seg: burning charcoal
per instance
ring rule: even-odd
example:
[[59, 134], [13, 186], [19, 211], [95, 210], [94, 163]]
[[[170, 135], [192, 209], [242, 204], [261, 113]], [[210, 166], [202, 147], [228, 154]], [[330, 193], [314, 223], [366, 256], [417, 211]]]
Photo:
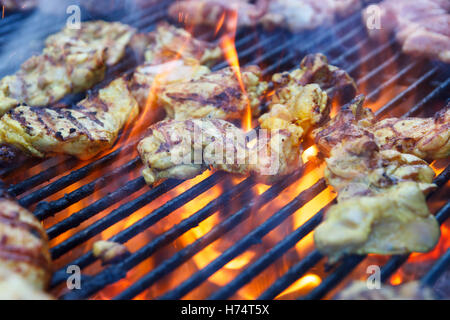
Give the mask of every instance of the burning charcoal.
[[110, 241], [105, 241], [101, 240], [103, 241], [98, 241], [94, 243], [93, 248], [93, 252], [94, 256], [100, 259], [104, 265], [109, 264], [116, 263], [131, 254], [126, 247], [122, 244]]

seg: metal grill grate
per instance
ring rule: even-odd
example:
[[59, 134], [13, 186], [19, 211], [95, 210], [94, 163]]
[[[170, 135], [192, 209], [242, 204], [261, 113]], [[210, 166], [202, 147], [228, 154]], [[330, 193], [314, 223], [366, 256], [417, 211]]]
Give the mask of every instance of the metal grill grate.
[[[54, 260], [64, 258], [64, 263], [54, 274], [52, 286], [56, 287], [67, 280], [66, 265], [79, 265], [83, 270], [98, 261], [90, 251], [74, 257], [74, 250], [96, 237], [102, 232], [180, 186], [184, 182], [170, 179], [151, 189], [146, 186], [143, 178], [139, 176], [140, 161], [133, 153], [137, 142], [131, 142], [100, 158], [87, 164], [71, 158], [63, 157], [44, 161], [30, 160], [22, 167], [11, 167], [0, 173], [7, 181], [22, 178], [7, 189], [11, 194], [18, 197], [21, 205], [34, 209], [34, 214], [47, 223], [52, 216], [62, 213], [71, 206], [87, 199], [96, 191], [107, 190], [106, 195], [89, 203], [63, 220], [49, 223], [47, 231], [51, 240], [72, 231], [72, 234], [50, 249]], [[265, 76], [294, 68], [305, 53], [322, 52], [330, 57], [330, 63], [345, 69], [356, 79], [359, 88], [363, 88], [369, 102], [376, 101], [382, 93], [402, 82], [404, 88], [376, 111], [377, 116], [405, 114], [404, 116], [423, 114], [426, 105], [446, 100], [450, 83], [450, 71], [448, 67], [402, 56], [393, 39], [383, 44], [374, 44], [367, 38], [358, 12], [330, 28], [294, 35], [281, 31], [244, 30], [238, 33], [236, 45], [242, 65], [261, 64]], [[114, 298], [119, 299], [131, 299], [175, 270], [213, 242], [245, 223], [256, 211], [276, 198], [305, 174], [317, 168], [317, 162], [310, 161], [287, 179], [274, 185], [258, 196], [248, 191], [257, 184], [249, 177], [234, 185], [226, 173], [217, 172], [169, 200], [109, 239], [123, 244], [136, 237], [194, 199], [198, 198], [213, 187], [225, 184], [230, 186], [219, 196], [188, 217], [154, 238], [121, 262], [101, 269], [98, 273], [85, 277], [82, 289], [64, 294], [61, 299], [89, 298], [107, 286], [125, 277], [129, 271], [233, 201], [242, 204], [237, 210], [232, 210], [206, 234], [165, 259]], [[294, 198], [222, 253], [175, 288], [158, 297], [162, 299], [176, 299], [184, 297], [232, 260], [261, 242], [265, 236], [279, 226], [326, 188], [323, 177]], [[302, 240], [320, 223], [328, 204], [299, 227], [291, 232], [248, 265], [229, 283], [215, 290], [209, 299], [223, 299], [233, 297], [237, 291], [249, 283]], [[271, 300], [323, 260], [321, 254], [314, 250], [295, 264], [291, 265], [287, 272], [266, 288], [258, 298]], [[324, 297], [356, 268], [366, 258], [362, 256], [351, 256], [344, 259], [323, 280], [321, 284], [303, 298], [316, 299]], [[133, 25], [143, 32], [153, 30], [156, 22], [163, 19], [170, 1], [163, 2], [142, 12], [123, 17], [121, 21]], [[18, 14], [6, 18], [0, 26], [0, 39], [7, 41], [10, 33], [31, 17]], [[424, 284], [432, 284], [450, 262], [448, 251], [435, 264], [422, 280]], [[405, 256], [393, 256], [382, 268], [382, 278], [385, 282], [409, 257]], [[34, 38], [41, 39], [61, 28], [62, 22], [42, 25], [31, 33]], [[118, 72], [131, 72], [134, 62], [126, 59], [108, 72], [111, 80]], [[435, 193], [442, 191], [450, 176], [449, 166], [434, 181], [440, 187]], [[449, 202], [436, 212], [439, 222], [444, 224], [450, 213]], [[132, 174], [135, 178], [112, 190], [109, 183]], [[405, 111], [401, 104], [412, 99], [414, 106]], [[46, 168], [31, 176], [25, 172], [34, 168]], [[212, 69], [216, 70], [226, 66], [227, 62], [221, 62]], [[1, 74], [12, 72], [6, 67]], [[106, 216], [101, 212], [112, 209]], [[393, 75], [388, 70], [397, 70]], [[202, 36], [208, 38], [209, 32]]]

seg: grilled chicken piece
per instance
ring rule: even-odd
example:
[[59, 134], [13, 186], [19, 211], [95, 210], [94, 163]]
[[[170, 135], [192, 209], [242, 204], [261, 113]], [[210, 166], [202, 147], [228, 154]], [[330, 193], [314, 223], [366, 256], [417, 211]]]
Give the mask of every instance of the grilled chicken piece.
[[329, 100], [328, 102], [331, 103], [333, 99], [337, 99], [340, 103], [347, 103], [355, 97], [357, 90], [356, 84], [349, 74], [343, 70], [335, 66], [328, 64], [328, 59], [322, 54], [318, 53], [308, 55], [303, 58], [300, 64], [300, 68], [292, 71], [275, 74], [272, 78], [272, 80], [277, 90], [272, 99], [272, 103], [283, 103], [290, 98], [290, 91], [295, 89], [295, 87], [303, 86], [314, 83], [319, 85], [321, 89], [327, 93]]
[[429, 252], [437, 243], [440, 236], [440, 227], [434, 216], [430, 213], [423, 193], [416, 182], [401, 182], [374, 195], [368, 196], [355, 197], [341, 201], [329, 209], [325, 219], [317, 228], [314, 233], [314, 239], [317, 249], [329, 258], [331, 264], [344, 255], [349, 253], [360, 254], [374, 253], [379, 254], [403, 254], [409, 252]]
[[0, 266], [0, 300], [52, 300], [53, 298], [42, 290], [34, 287], [25, 279], [20, 275], [14, 272], [7, 268]]
[[186, 0], [182, 1], [177, 1], [169, 7], [169, 15], [174, 19], [180, 22], [183, 22], [188, 25], [202, 25], [212, 27], [216, 27], [221, 19], [228, 19], [237, 14], [237, 23], [239, 27], [249, 26], [253, 26], [257, 24], [262, 16], [266, 13], [270, 0], [257, 0], [255, 4], [251, 3], [250, 0]]
[[189, 59], [182, 60], [180, 59], [158, 64], [145, 63], [136, 68], [130, 83], [130, 88], [134, 96], [142, 109], [146, 109], [157, 102], [157, 93], [165, 87], [178, 82], [185, 82], [196, 79], [210, 72], [209, 68], [199, 64], [197, 60]]
[[48, 239], [45, 231], [38, 220], [27, 210], [19, 206], [16, 202], [9, 198], [3, 190], [0, 190], [0, 239], [2, 240], [0, 244], [0, 289], [0, 296], [7, 298], [32, 298], [33, 296], [40, 297], [44, 295], [43, 290], [48, 286], [51, 276], [51, 258], [48, 243]]
[[[0, 119], [0, 145], [7, 146], [11, 145], [34, 157], [44, 157], [61, 153], [72, 155], [84, 160], [93, 157], [102, 151], [111, 147], [116, 140], [120, 131], [127, 122], [131, 121], [138, 115], [139, 109], [137, 103], [127, 88], [127, 83], [123, 78], [119, 78], [106, 87], [102, 89], [96, 94], [90, 96], [71, 108], [49, 108], [22, 106], [17, 107], [11, 110]], [[8, 148], [1, 148], [1, 152], [5, 153]], [[0, 159], [5, 158], [0, 153]]]
[[134, 29], [119, 23], [97, 22], [84, 22], [80, 30], [74, 30], [67, 28], [56, 34], [49, 37], [46, 41], [46, 46], [40, 55], [33, 56], [22, 64], [21, 68], [13, 75], [4, 77], [0, 82], [0, 116], [12, 108], [24, 103], [34, 106], [45, 106], [56, 102], [68, 94], [80, 92], [89, 88], [103, 79], [106, 67], [117, 63], [124, 54], [125, 48], [134, 33]]
[[188, 82], [178, 82], [164, 86], [158, 94], [157, 104], [165, 108], [168, 117], [178, 120], [197, 118], [228, 119], [241, 119], [244, 112], [249, 104], [252, 111], [252, 115], [258, 115], [260, 102], [268, 86], [266, 82], [262, 81], [260, 69], [256, 66], [250, 66], [241, 69], [241, 78], [246, 92], [244, 92], [236, 75], [231, 68], [227, 68], [201, 76]]
[[32, 9], [36, 7], [38, 3], [38, 0], [1, 0], [0, 2], [0, 6], [3, 6], [6, 10], [13, 11], [20, 11]]
[[336, 298], [338, 300], [433, 300], [437, 299], [436, 295], [430, 287], [422, 287], [420, 283], [416, 281], [406, 283], [396, 286], [385, 285], [384, 283], [380, 289], [369, 289], [367, 283], [364, 281], [353, 281], [350, 285], [339, 293]]
[[179, 59], [194, 59], [203, 65], [210, 66], [219, 60], [222, 56], [221, 49], [216, 45], [203, 41], [194, 38], [190, 33], [183, 29], [164, 23], [160, 23], [154, 32], [151, 32], [145, 37], [148, 44], [144, 53], [146, 63], [157, 64]]
[[92, 50], [99, 51], [105, 50], [106, 52], [105, 62], [107, 66], [112, 66], [118, 63], [123, 58], [125, 51], [136, 31], [133, 27], [117, 22], [107, 22], [99, 20], [100, 21], [83, 22], [80, 29], [72, 29], [68, 27], [64, 28], [62, 31], [48, 37], [45, 42], [46, 47], [61, 46], [76, 41], [81, 41], [86, 43]]
[[[428, 210], [424, 195], [436, 186], [432, 183], [434, 172], [418, 155], [429, 156], [416, 150], [426, 150], [437, 156], [448, 154], [445, 140], [438, 138], [446, 131], [439, 125], [441, 120], [409, 118], [404, 120], [408, 123], [421, 123], [423, 142], [420, 138], [412, 136], [410, 125], [403, 123], [398, 127], [405, 127], [396, 131], [396, 141], [402, 141], [396, 149], [396, 143], [382, 138], [390, 135], [379, 131], [402, 120], [396, 119], [387, 119], [376, 123], [370, 110], [363, 107], [363, 96], [358, 96], [353, 102], [343, 107], [336, 117], [315, 133], [317, 145], [326, 158], [327, 167], [324, 174], [327, 181], [338, 193], [338, 203], [330, 208], [323, 223], [317, 228], [314, 236], [317, 248], [333, 262], [348, 253], [364, 254], [369, 253], [392, 254], [412, 252], [425, 252], [431, 250], [437, 242], [440, 234], [438, 223]], [[434, 119], [440, 119], [445, 113], [441, 112]], [[429, 142], [432, 148], [424, 148]]]
[[156, 93], [165, 86], [177, 82], [186, 82], [199, 77], [210, 72], [207, 66], [213, 64], [219, 60], [222, 55], [219, 48], [208, 43], [194, 38], [189, 32], [164, 23], [158, 25], [156, 30], [147, 34], [136, 35], [133, 40], [132, 46], [135, 51], [144, 53], [146, 62], [139, 66], [134, 73], [131, 82], [131, 89], [141, 108], [147, 107], [156, 102]]
[[287, 28], [293, 32], [301, 32], [299, 31], [314, 29], [323, 25], [328, 25], [334, 22], [336, 16], [341, 16], [348, 15], [355, 12], [361, 8], [361, 0], [323, 0], [319, 1], [315, 0], [273, 0], [269, 2], [268, 12], [262, 17], [261, 22], [264, 26], [269, 27], [279, 26]]
[[428, 118], [385, 119], [375, 124], [371, 130], [374, 135], [378, 145], [382, 146], [386, 149], [395, 149], [401, 152], [406, 153], [413, 154], [423, 159], [433, 159], [446, 158], [450, 156], [450, 104], [438, 113], [434, 117]]
[[[147, 183], [151, 185], [161, 179], [167, 178], [188, 179], [195, 177], [212, 165], [218, 169], [236, 173], [248, 173], [248, 166], [245, 161], [248, 152], [243, 131], [227, 121], [215, 119], [193, 119], [184, 121], [170, 120], [165, 120], [152, 125], [147, 136], [138, 144], [138, 150], [145, 167], [142, 173]], [[233, 161], [223, 161], [225, 154], [225, 147], [233, 151]]]
[[[385, 0], [377, 5], [377, 15], [376, 19], [379, 19], [381, 28], [371, 28], [369, 22], [368, 27], [369, 35], [375, 38], [380, 38], [394, 32], [398, 41], [402, 46], [403, 51], [408, 54], [412, 54], [418, 56], [423, 56], [434, 59], [438, 59], [446, 63], [450, 63], [450, 5], [448, 1], [444, 0], [419, 0], [415, 1], [401, 0]], [[373, 21], [374, 10], [370, 7], [364, 11], [363, 16], [364, 21]]]

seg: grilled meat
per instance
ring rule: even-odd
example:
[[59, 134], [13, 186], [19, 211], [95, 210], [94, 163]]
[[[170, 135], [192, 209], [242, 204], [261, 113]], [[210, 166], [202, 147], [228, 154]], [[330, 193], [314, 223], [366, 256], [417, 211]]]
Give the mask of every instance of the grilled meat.
[[340, 16], [347, 15], [361, 8], [361, 0], [324, 0], [320, 1], [306, 0], [259, 0], [254, 3], [248, 0], [234, 0], [230, 1], [218, 0], [186, 0], [182, 1], [178, 1], [169, 8], [169, 14], [172, 18], [190, 25], [204, 25], [212, 27], [216, 27], [219, 21], [224, 18], [229, 20], [233, 15], [237, 15], [237, 27], [253, 26], [261, 24], [268, 28], [279, 26], [289, 29], [294, 32], [312, 29], [332, 23], [336, 16]]
[[374, 195], [355, 197], [341, 201], [329, 209], [324, 222], [317, 227], [314, 233], [315, 244], [319, 251], [327, 256], [332, 264], [343, 255], [351, 253], [358, 254], [374, 253], [379, 254], [403, 254], [409, 252], [426, 252], [432, 249], [438, 242], [440, 235], [440, 227], [434, 216], [429, 212], [424, 194], [415, 182], [401, 182]]
[[[363, 107], [363, 96], [358, 96], [353, 102], [343, 107], [336, 117], [315, 132], [317, 145], [326, 158], [327, 167], [325, 171], [325, 179], [338, 193], [338, 203], [330, 208], [324, 221], [316, 230], [314, 237], [317, 248], [333, 261], [348, 253], [364, 254], [369, 253], [393, 254], [417, 251], [424, 252], [431, 250], [437, 242], [440, 234], [438, 223], [429, 211], [425, 199], [425, 194], [436, 187], [432, 182], [435, 173], [422, 158], [435, 157], [448, 157], [448, 128], [445, 130], [445, 111], [430, 119], [409, 118], [405, 119], [388, 119], [376, 122], [370, 110]], [[420, 130], [421, 137], [412, 132], [411, 128], [416, 124]], [[393, 135], [393, 127], [397, 130]]]
[[347, 72], [335, 66], [328, 64], [327, 57], [319, 53], [317, 54], [309, 54], [303, 58], [300, 64], [300, 68], [294, 70], [290, 72], [285, 72], [276, 74], [271, 78], [277, 90], [272, 99], [272, 104], [282, 103], [290, 98], [290, 91], [297, 87], [309, 84], [317, 84], [327, 93], [330, 104], [334, 98], [341, 103], [346, 103], [355, 97], [357, 90], [356, 84]]
[[269, 0], [259, 0], [254, 4], [247, 0], [185, 0], [183, 1], [176, 1], [169, 9], [169, 15], [174, 19], [180, 22], [183, 22], [188, 25], [203, 25], [212, 27], [216, 27], [221, 19], [229, 19], [237, 13], [237, 22], [239, 27], [248, 26], [253, 26], [257, 24], [259, 20], [267, 11]]
[[175, 27], [166, 23], [162, 23], [157, 26], [156, 31], [152, 32], [145, 36], [148, 44], [144, 53], [146, 63], [157, 64], [178, 59], [194, 59], [203, 65], [209, 66], [222, 57], [222, 52], [218, 46], [194, 38], [190, 33], [183, 29]]
[[[218, 169], [238, 173], [246, 173], [249, 169], [245, 161], [248, 152], [243, 131], [226, 121], [215, 119], [193, 119], [184, 121], [170, 120], [165, 120], [152, 125], [149, 130], [149, 134], [138, 144], [138, 150], [145, 167], [143, 175], [147, 183], [151, 185], [161, 179], [167, 178], [188, 179], [195, 177], [212, 165]], [[226, 147], [232, 151], [233, 161], [224, 161]]]
[[350, 285], [340, 292], [336, 298], [338, 300], [433, 300], [437, 299], [436, 295], [431, 288], [422, 286], [419, 282], [415, 281], [406, 283], [396, 286], [385, 285], [384, 283], [380, 289], [369, 289], [367, 283], [364, 281], [353, 281]]
[[210, 72], [209, 68], [199, 64], [197, 60], [189, 59], [183, 60], [179, 59], [159, 64], [146, 63], [136, 68], [130, 83], [130, 88], [139, 105], [142, 109], [146, 109], [157, 102], [157, 94], [167, 86], [180, 82], [185, 82], [196, 79]]
[[228, 119], [240, 119], [249, 104], [252, 110], [252, 115], [258, 115], [260, 102], [267, 87], [267, 83], [261, 80], [261, 73], [259, 68], [255, 66], [251, 66], [241, 69], [241, 78], [245, 89], [241, 88], [239, 80], [231, 68], [227, 68], [214, 72], [203, 75], [188, 82], [177, 82], [164, 86], [158, 94], [158, 105], [164, 107], [167, 113], [168, 117], [178, 120], [197, 118]]
[[147, 107], [156, 102], [156, 93], [167, 85], [177, 82], [186, 82], [193, 79], [210, 72], [207, 66], [213, 64], [221, 57], [221, 53], [220, 49], [208, 43], [194, 38], [186, 31], [164, 23], [158, 25], [156, 30], [147, 34], [141, 34], [134, 37], [132, 45], [134, 50], [142, 53], [145, 58], [145, 62], [137, 68], [133, 75], [130, 86], [133, 94], [142, 108]]
[[450, 104], [433, 117], [427, 118], [386, 119], [376, 123], [371, 130], [374, 135], [378, 145], [383, 146], [384, 149], [394, 149], [404, 153], [413, 154], [423, 159], [433, 159], [446, 158], [450, 156]]
[[22, 64], [21, 68], [13, 75], [4, 77], [0, 82], [0, 115], [17, 106], [24, 103], [34, 106], [43, 106], [54, 103], [70, 93], [76, 93], [89, 88], [103, 79], [106, 67], [117, 63], [124, 54], [125, 49], [135, 30], [120, 23], [109, 23], [101, 21], [83, 23], [80, 31], [67, 28], [47, 38], [46, 45], [41, 54], [32, 57]]
[[0, 295], [5, 298], [40, 298], [44, 296], [43, 290], [47, 287], [51, 276], [51, 258], [48, 245], [48, 239], [45, 231], [38, 220], [28, 211], [18, 205], [15, 201], [8, 197], [4, 191], [0, 190], [0, 288]]
[[[376, 39], [391, 33], [395, 33], [398, 41], [402, 46], [403, 51], [406, 53], [440, 60], [450, 64], [450, 5], [448, 1], [442, 0], [420, 0], [416, 1], [400, 0], [385, 0], [377, 5], [377, 15], [376, 19], [379, 19], [380, 26], [376, 28], [372, 28], [368, 23], [368, 34]], [[364, 21], [371, 21], [374, 13], [373, 9], [370, 7], [365, 10], [363, 17]]]
[[[133, 120], [137, 115], [139, 110], [137, 103], [129, 91], [125, 79], [119, 78], [106, 87], [102, 89], [96, 94], [90, 96], [71, 108], [51, 108], [20, 106], [11, 110], [0, 119], [0, 145], [6, 146], [11, 145], [34, 157], [44, 157], [61, 153], [72, 155], [84, 160], [93, 157], [102, 151], [111, 147], [116, 140], [120, 131], [126, 123]], [[4, 157], [0, 154], [0, 159]], [[4, 148], [0, 151], [5, 152]]]
[[336, 16], [341, 16], [348, 15], [360, 9], [362, 0], [323, 0], [319, 1], [315, 0], [273, 0], [269, 2], [268, 12], [262, 17], [261, 22], [264, 26], [268, 27], [281, 26], [295, 32], [313, 29], [324, 25], [328, 25], [334, 22]]

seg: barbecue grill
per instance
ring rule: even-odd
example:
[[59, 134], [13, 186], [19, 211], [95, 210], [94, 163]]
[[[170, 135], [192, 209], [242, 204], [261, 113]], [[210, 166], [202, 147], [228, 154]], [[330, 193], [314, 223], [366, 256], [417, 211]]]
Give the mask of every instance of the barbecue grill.
[[[332, 266], [314, 247], [311, 240], [312, 233], [335, 198], [322, 177], [323, 162], [314, 155], [314, 146], [306, 150], [304, 156], [305, 164], [285, 180], [271, 186], [260, 185], [251, 178], [238, 178], [222, 172], [209, 172], [189, 181], [167, 180], [150, 189], [140, 175], [141, 163], [136, 152], [137, 136], [128, 135], [128, 127], [113, 150], [87, 162], [61, 156], [46, 160], [27, 160], [0, 171], [0, 177], [9, 185], [8, 192], [19, 199], [21, 205], [31, 210], [44, 224], [49, 235], [55, 270], [51, 285], [52, 293], [62, 299], [182, 299], [312, 299], [331, 298], [352, 280], [368, 278], [367, 265], [381, 266], [381, 281], [398, 284], [408, 280], [420, 280], [424, 285], [439, 286], [450, 265], [450, 204], [448, 200], [450, 169], [448, 160], [435, 161], [432, 165], [437, 174], [435, 179], [438, 189], [428, 196], [428, 204], [442, 226], [441, 241], [431, 253], [380, 257], [375, 255], [363, 256], [348, 256]], [[306, 53], [324, 52], [330, 63], [350, 72], [378, 118], [389, 116], [430, 116], [445, 105], [449, 96], [450, 66], [403, 55], [393, 38], [381, 43], [369, 40], [358, 12], [327, 28], [295, 34], [282, 30], [265, 31], [258, 27], [237, 30], [235, 44], [241, 66], [258, 64], [267, 78], [276, 72], [287, 71], [296, 67]], [[26, 57], [39, 50], [45, 37], [63, 27], [66, 17], [57, 19], [40, 12], [7, 14], [0, 22], [0, 37], [2, 44], [1, 77], [16, 70]], [[152, 31], [158, 22], [168, 20], [166, 13], [171, 1], [160, 1], [147, 8], [118, 17], [108, 18], [129, 24], [144, 32]], [[126, 244], [131, 254], [117, 263], [103, 266], [92, 252], [92, 244], [101, 238]], [[137, 63], [131, 54], [110, 70], [100, 86], [121, 74], [131, 72]], [[80, 266], [82, 274], [82, 284], [80, 290], [67, 290], [66, 281], [71, 275], [66, 269], [72, 265]], [[210, 31], [192, 30], [197, 37], [215, 42], [220, 36]], [[84, 94], [67, 97], [67, 104], [79, 100]], [[224, 60], [212, 68], [217, 70], [229, 64]]]

